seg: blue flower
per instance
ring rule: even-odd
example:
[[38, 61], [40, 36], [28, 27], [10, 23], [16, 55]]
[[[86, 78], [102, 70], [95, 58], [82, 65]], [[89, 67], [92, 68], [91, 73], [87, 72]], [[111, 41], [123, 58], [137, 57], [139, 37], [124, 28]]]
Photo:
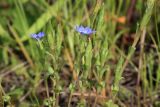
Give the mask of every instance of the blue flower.
[[76, 31], [80, 33], [85, 35], [89, 35], [95, 33], [97, 31], [90, 29], [92, 28], [80, 26], [76, 26], [75, 29]]
[[45, 36], [44, 32], [40, 32], [37, 34], [31, 34], [31, 37], [38, 40]]

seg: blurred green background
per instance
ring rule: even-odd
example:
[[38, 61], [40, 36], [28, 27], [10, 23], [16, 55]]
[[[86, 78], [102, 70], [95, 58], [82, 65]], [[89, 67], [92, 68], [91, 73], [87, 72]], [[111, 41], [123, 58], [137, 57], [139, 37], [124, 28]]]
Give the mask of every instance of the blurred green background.
[[[160, 29], [160, 4], [159, 0], [0, 0], [0, 107], [160, 107], [160, 39], [159, 35]], [[75, 31], [75, 25], [82, 25], [96, 30], [96, 33], [91, 35], [83, 35]], [[40, 32], [44, 32], [45, 36], [39, 40], [31, 38], [31, 34], [39, 33]]]

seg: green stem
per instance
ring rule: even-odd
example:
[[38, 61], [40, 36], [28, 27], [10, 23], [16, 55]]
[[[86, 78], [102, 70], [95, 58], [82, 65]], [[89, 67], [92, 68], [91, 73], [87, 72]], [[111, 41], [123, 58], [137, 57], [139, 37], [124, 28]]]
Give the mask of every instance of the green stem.
[[36, 40], [38, 41], [38, 44], [41, 50], [43, 50], [43, 46], [41, 41], [40, 40]]

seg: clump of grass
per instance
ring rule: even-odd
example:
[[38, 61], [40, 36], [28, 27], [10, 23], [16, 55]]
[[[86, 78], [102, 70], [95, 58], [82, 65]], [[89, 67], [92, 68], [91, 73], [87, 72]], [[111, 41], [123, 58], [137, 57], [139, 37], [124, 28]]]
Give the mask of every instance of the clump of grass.
[[[77, 106], [79, 107], [90, 106], [94, 107], [99, 106], [111, 107], [126, 106], [145, 106], [150, 104], [154, 106], [158, 106], [160, 102], [158, 101], [159, 91], [159, 82], [160, 78], [159, 73], [159, 67], [157, 67], [159, 60], [159, 36], [158, 27], [159, 23], [158, 19], [160, 16], [156, 13], [158, 10], [155, 4], [156, 0], [148, 0], [143, 4], [141, 0], [134, 4], [134, 0], [124, 2], [123, 0], [115, 1], [111, 0], [107, 1], [99, 0], [83, 0], [79, 1], [65, 0], [66, 1], [57, 0], [52, 3], [48, 1], [43, 1], [15, 0], [14, 2], [2, 0], [3, 1], [0, 6], [5, 9], [0, 9], [0, 15], [2, 16], [2, 20], [0, 20], [0, 71], [1, 82], [0, 93], [0, 106], [8, 105], [21, 106], [25, 105], [30, 106], [46, 106], [50, 107], [61, 106]], [[43, 31], [46, 35], [41, 38], [31, 38], [31, 34], [36, 34]], [[82, 30], [74, 28], [77, 25], [81, 25], [90, 27]], [[132, 81], [125, 85], [121, 82], [131, 80], [136, 81], [134, 85]], [[130, 6], [135, 8], [135, 12], [130, 8]], [[135, 21], [137, 13], [139, 15], [138, 19]], [[127, 41], [131, 39], [134, 34], [133, 41]], [[149, 47], [149, 51], [146, 50], [148, 45]], [[129, 93], [126, 96], [124, 92]], [[9, 8], [5, 8], [6, 4]], [[154, 14], [154, 22], [152, 17]], [[127, 101], [123, 100], [127, 97]], [[89, 32], [91, 29], [94, 31]], [[122, 76], [127, 75], [127, 77]]]

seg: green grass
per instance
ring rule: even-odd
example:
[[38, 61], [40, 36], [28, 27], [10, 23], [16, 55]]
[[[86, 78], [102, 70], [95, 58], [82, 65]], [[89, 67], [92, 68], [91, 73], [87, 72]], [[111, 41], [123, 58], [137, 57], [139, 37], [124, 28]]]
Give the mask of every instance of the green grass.
[[[151, 105], [155, 107], [160, 107], [160, 99], [156, 96], [160, 96], [160, 69], [159, 65], [160, 59], [160, 54], [159, 50], [160, 44], [159, 36], [160, 24], [160, 5], [158, 0], [138, 0], [135, 4], [130, 0], [122, 1], [124, 0], [50, 0], [7, 0], [9, 1], [3, 0], [0, 3], [0, 14], [1, 18], [0, 23], [0, 100], [0, 106], [31, 107], [41, 107], [45, 106], [50, 107], [68, 107], [74, 107], [73, 103], [78, 107], [96, 107], [99, 105], [102, 107], [129, 107], [133, 106], [140, 107], [145, 107]], [[86, 35], [82, 35], [75, 31], [75, 25], [81, 25], [88, 26], [97, 31], [89, 39]], [[45, 36], [39, 41], [36, 40], [30, 37], [31, 34], [40, 32], [41, 31], [45, 32]], [[134, 9], [128, 12], [132, 5], [134, 5]], [[54, 1], [51, 3], [47, 3], [50, 1]]]

